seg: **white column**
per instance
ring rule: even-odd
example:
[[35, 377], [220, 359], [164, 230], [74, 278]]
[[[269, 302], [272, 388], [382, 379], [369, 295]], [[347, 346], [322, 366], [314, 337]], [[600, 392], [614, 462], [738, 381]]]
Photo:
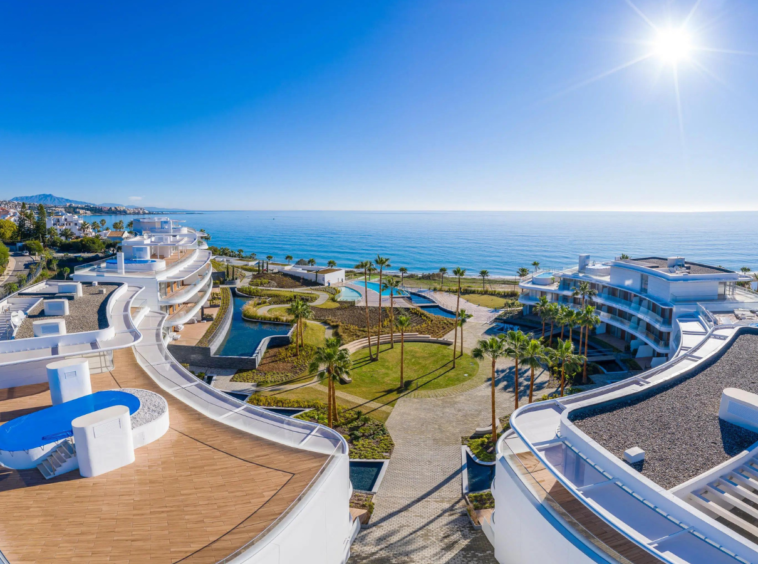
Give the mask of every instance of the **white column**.
[[122, 405], [107, 408], [78, 417], [72, 421], [72, 426], [80, 473], [85, 478], [97, 476], [130, 464], [135, 461], [133, 438], [129, 408]]
[[89, 365], [87, 359], [76, 358], [51, 363], [46, 366], [49, 385], [53, 405], [55, 405], [81, 397], [92, 393]]
[[118, 273], [120, 274], [124, 274], [125, 272], [125, 268], [124, 253], [122, 252], [118, 252], [117, 255], [117, 261]]

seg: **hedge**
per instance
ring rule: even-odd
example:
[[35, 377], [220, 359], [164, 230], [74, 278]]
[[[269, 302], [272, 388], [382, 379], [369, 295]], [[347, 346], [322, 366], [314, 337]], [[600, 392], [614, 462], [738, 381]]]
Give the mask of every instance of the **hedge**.
[[203, 347], [207, 347], [221, 324], [231, 303], [231, 293], [230, 289], [226, 287], [222, 287], [220, 291], [221, 295], [221, 303], [218, 311], [213, 321], [202, 338], [198, 341], [197, 346]]

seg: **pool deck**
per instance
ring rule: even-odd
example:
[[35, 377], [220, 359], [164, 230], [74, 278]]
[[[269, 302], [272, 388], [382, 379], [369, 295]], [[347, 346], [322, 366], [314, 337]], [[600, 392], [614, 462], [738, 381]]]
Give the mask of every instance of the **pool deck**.
[[[322, 455], [293, 449], [243, 432], [209, 419], [162, 390], [138, 365], [131, 349], [114, 352], [115, 370], [91, 376], [93, 391], [121, 388], [142, 388], [161, 394], [169, 404], [170, 429], [162, 438], [135, 451], [136, 461], [128, 466], [88, 480], [74, 471], [46, 481], [38, 470], [13, 470], [0, 467], [0, 507], [24, 509], [0, 513], [0, 549], [12, 564], [65, 562], [112, 563], [215, 563], [255, 538], [293, 503], [328, 458]], [[52, 405], [46, 383], [0, 390], [0, 423]]]

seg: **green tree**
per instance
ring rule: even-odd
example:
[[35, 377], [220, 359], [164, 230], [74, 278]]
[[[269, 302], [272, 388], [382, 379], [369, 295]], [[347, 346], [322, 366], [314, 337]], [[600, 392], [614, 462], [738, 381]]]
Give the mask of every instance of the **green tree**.
[[384, 282], [382, 289], [384, 291], [389, 290], [390, 294], [390, 308], [389, 312], [390, 316], [390, 330], [391, 348], [394, 348], [394, 330], [391, 329], [394, 327], [394, 295], [399, 285], [398, 279], [389, 277]]
[[30, 240], [24, 244], [28, 251], [32, 254], [38, 255], [43, 252], [43, 247], [41, 243], [36, 240]]
[[464, 309], [461, 309], [459, 318], [458, 323], [459, 328], [460, 326], [460, 336], [461, 334], [460, 344], [459, 357], [463, 355], [464, 333], [464, 327], [467, 322], [473, 315], [467, 313]]
[[296, 297], [290, 304], [286, 311], [293, 319], [296, 325], [295, 343], [296, 345], [296, 353], [299, 358], [300, 355], [300, 349], [302, 341], [301, 337], [303, 320], [310, 315], [311, 316], [310, 308], [300, 297]]
[[482, 290], [485, 291], [485, 282], [487, 277], [489, 277], [489, 271], [485, 269], [486, 270], [480, 270], [479, 275], [482, 279]]
[[266, 269], [267, 273], [270, 269], [270, 265], [271, 259], [272, 261], [274, 257], [271, 255], [267, 255], [266, 259], [267, 259]]
[[590, 283], [582, 281], [584, 282], [580, 282], [578, 286], [574, 288], [572, 295], [575, 297], [581, 297], [581, 305], [583, 309], [588, 297], [591, 301], [594, 296], [597, 295], [597, 291], [591, 287]]
[[396, 327], [400, 330], [401, 336], [401, 351], [400, 374], [400, 389], [402, 390], [404, 387], [404, 335], [406, 331], [410, 328], [411, 324], [411, 320], [409, 316], [405, 315], [400, 315], [395, 322]]
[[105, 250], [105, 243], [101, 239], [93, 237], [85, 237], [80, 240], [81, 248], [82, 252], [96, 253]]
[[325, 346], [318, 348], [315, 352], [309, 367], [310, 371], [318, 374], [322, 379], [325, 378], [328, 382], [328, 427], [333, 428], [338, 419], [338, 414], [335, 390], [335, 382], [340, 377], [348, 374], [352, 364], [349, 354], [346, 350], [340, 348], [340, 343], [339, 338], [331, 338], [326, 341]]
[[329, 260], [327, 264], [328, 267], [331, 268], [335, 268], [337, 265], [336, 261], [332, 260]]
[[17, 283], [10, 283], [6, 285], [7, 295], [9, 295], [18, 292], [19, 288]]
[[534, 261], [532, 264], [535, 273], [538, 271], [540, 264], [538, 261]]
[[16, 224], [12, 221], [8, 220], [0, 220], [0, 240], [8, 242], [18, 240], [18, 228]]
[[517, 273], [519, 277], [520, 278], [522, 279], [529, 275], [529, 271], [526, 267], [522, 267], [518, 269]]
[[46, 221], [46, 210], [43, 204], [39, 204], [37, 208], [37, 214], [34, 226], [34, 235], [38, 240], [44, 244], [46, 237], [47, 230]]
[[[380, 352], [380, 343], [382, 331], [382, 302], [381, 289], [383, 285], [383, 269], [391, 267], [389, 258], [377, 255], [377, 256], [374, 262], [379, 269], [379, 284], [380, 290], [379, 297], [378, 320], [378, 329], [377, 350], [376, 359], [379, 360]], [[391, 328], [389, 332], [393, 332]]]
[[747, 274], [750, 273], [751, 269], [748, 267], [743, 267], [740, 269], [743, 274]]
[[68, 275], [70, 272], [70, 268], [66, 267], [65, 266], [62, 270], [63, 276], [64, 276], [64, 280], [67, 280]]
[[600, 318], [595, 313], [595, 306], [587, 305], [579, 314], [579, 324], [585, 331], [585, 345], [582, 382], [586, 384], [587, 380], [587, 363], [588, 343], [590, 332], [593, 329], [600, 323]]
[[628, 260], [630, 258], [628, 254], [622, 253], [620, 256], [620, 260]]
[[537, 339], [531, 339], [525, 348], [522, 355], [521, 360], [522, 364], [529, 367], [531, 374], [529, 388], [529, 394], [528, 398], [530, 404], [533, 400], [533, 394], [535, 379], [535, 369], [541, 366], [541, 364], [545, 359], [545, 349]]
[[572, 368], [575, 370], [586, 360], [584, 356], [575, 354], [574, 347], [572, 342], [559, 339], [554, 349], [551, 353], [556, 362], [561, 368], [561, 388], [560, 395], [564, 396], [566, 370], [568, 367], [570, 373]]
[[10, 259], [10, 254], [9, 250], [6, 245], [0, 242], [0, 274], [2, 274]]
[[124, 225], [124, 221], [122, 220], [118, 220], [113, 223], [113, 229], [116, 231], [124, 231], [125, 226]]
[[401, 286], [404, 286], [404, 276], [408, 273], [408, 269], [405, 267], [401, 267], [397, 270], [399, 270], [401, 277], [401, 283], [400, 281]]
[[285, 258], [285, 259], [287, 262], [287, 264], [290, 264], [293, 259], [294, 258], [290, 255], [287, 255]]
[[73, 232], [70, 228], [66, 227], [60, 231], [60, 236], [64, 238], [67, 242], [68, 241], [74, 237], [74, 233]]
[[371, 329], [369, 308], [368, 301], [368, 290], [367, 285], [369, 270], [373, 267], [373, 263], [370, 261], [362, 261], [354, 267], [359, 270], [363, 270], [364, 282], [364, 294], [363, 298], [365, 307], [367, 339], [368, 343], [369, 357], [370, 362], [374, 360], [371, 339]]
[[439, 269], [439, 272], [441, 276], [441, 288], [444, 292], [444, 277], [447, 272], [447, 268], [443, 267]]
[[560, 309], [559, 305], [555, 303], [550, 303], [547, 309], [546, 315], [547, 319], [550, 323], [549, 346], [552, 346], [553, 335], [553, 331], [555, 323], [558, 319], [560, 313]]
[[99, 222], [101, 229], [104, 228], [105, 228], [106, 224], [107, 223], [105, 219], [101, 219]]
[[[130, 220], [127, 224], [127, 230], [132, 232], [134, 224], [133, 220]], [[204, 233], [205, 233], [205, 230], [203, 229], [199, 230]], [[207, 238], [209, 238], [208, 236]]]
[[457, 288], [457, 294], [456, 313], [454, 329], [454, 336], [453, 359], [453, 369], [456, 365], [456, 355], [458, 331], [458, 325], [460, 306], [461, 284], [461, 278], [466, 274], [466, 270], [460, 267], [456, 267], [453, 271], [454, 276], [456, 276], [458, 281]]
[[316, 266], [317, 262], [316, 259], [312, 258], [308, 259], [308, 265], [311, 266]]
[[491, 427], [492, 431], [491, 436], [494, 449], [498, 438], [497, 437], [496, 404], [495, 400], [496, 390], [496, 363], [498, 359], [506, 355], [506, 346], [503, 340], [497, 337], [491, 337], [488, 339], [479, 341], [476, 347], [472, 352], [473, 357], [478, 360], [483, 360], [486, 355], [491, 359]]
[[530, 339], [520, 330], [515, 331], [511, 330], [504, 336], [506, 345], [506, 355], [514, 360], [514, 409], [518, 409], [519, 405], [519, 396], [520, 392], [519, 383], [519, 361], [524, 354], [530, 341]]
[[542, 333], [541, 337], [544, 341], [545, 335], [545, 328], [547, 315], [550, 304], [549, 299], [545, 296], [541, 296], [538, 301], [533, 307], [536, 314], [541, 318], [542, 324]]

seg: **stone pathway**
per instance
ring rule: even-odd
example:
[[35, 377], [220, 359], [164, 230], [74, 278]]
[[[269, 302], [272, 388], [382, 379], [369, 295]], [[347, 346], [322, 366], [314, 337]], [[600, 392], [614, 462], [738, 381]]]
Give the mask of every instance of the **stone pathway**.
[[[396, 445], [385, 477], [375, 500], [375, 508], [370, 527], [360, 533], [352, 547], [351, 563], [387, 564], [425, 563], [434, 564], [487, 564], [496, 562], [492, 547], [482, 532], [474, 529], [468, 518], [462, 496], [460, 453], [461, 437], [470, 435], [475, 428], [490, 425], [490, 382], [487, 376], [485, 384], [467, 392], [440, 398], [401, 398], [386, 423]], [[513, 371], [511, 361], [503, 360], [498, 363], [496, 404], [498, 418], [513, 410]], [[542, 395], [547, 379], [547, 373], [539, 373], [534, 395]], [[529, 381], [522, 374], [521, 381], [523, 398]], [[488, 367], [484, 362], [480, 373]]]
[[[304, 293], [310, 293], [318, 295], [317, 299], [309, 304], [311, 306], [318, 306], [326, 302], [329, 298], [329, 294], [322, 292], [315, 291], [311, 290], [299, 289], [294, 290], [281, 290], [284, 291], [294, 291]], [[258, 313], [264, 315], [271, 309], [276, 308], [287, 307], [287, 304], [273, 304], [271, 305], [265, 306], [258, 308]], [[270, 288], [264, 288], [262, 289], [277, 290]]]

